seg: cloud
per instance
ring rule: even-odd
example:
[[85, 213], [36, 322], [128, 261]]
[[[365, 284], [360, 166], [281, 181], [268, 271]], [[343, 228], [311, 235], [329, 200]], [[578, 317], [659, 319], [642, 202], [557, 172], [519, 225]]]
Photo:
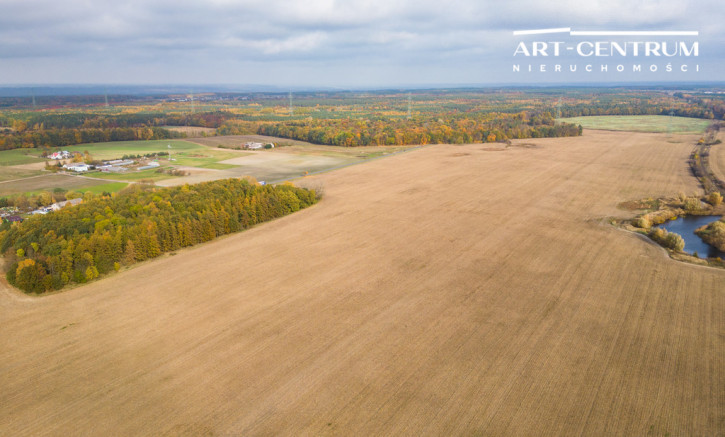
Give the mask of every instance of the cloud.
[[[401, 84], [407, 80], [464, 81], [506, 81], [513, 45], [512, 30], [553, 27], [616, 30], [641, 29], [701, 30], [701, 45], [714, 65], [723, 65], [723, 8], [717, 1], [629, 0], [558, 1], [528, 0], [513, 2], [465, 0], [438, 1], [430, 0], [320, 0], [310, 1], [288, 0], [128, 0], [123, 2], [107, 0], [4, 0], [0, 17], [0, 72], [0, 83], [103, 81], [113, 78], [136, 83], [205, 81], [215, 83], [241, 80], [239, 71], [245, 71], [244, 80], [260, 83], [279, 77], [310, 84], [325, 82], [347, 83], [348, 79], [380, 78]], [[359, 71], [368, 71], [373, 64], [376, 72], [360, 78]], [[270, 74], [272, 69], [284, 69], [286, 74]], [[158, 72], [160, 65], [174, 66]]]

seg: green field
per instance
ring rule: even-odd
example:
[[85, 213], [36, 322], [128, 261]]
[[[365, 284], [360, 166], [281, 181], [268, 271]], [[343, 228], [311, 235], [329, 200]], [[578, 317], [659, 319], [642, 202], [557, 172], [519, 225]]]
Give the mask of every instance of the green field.
[[563, 118], [559, 121], [580, 125], [585, 128], [592, 129], [645, 132], [664, 133], [668, 132], [675, 133], [702, 133], [711, 122], [710, 120], [682, 117], [651, 115], [646, 115], [642, 116], [594, 116]]
[[38, 162], [42, 162], [45, 160], [40, 157], [40, 151], [37, 149], [16, 149], [12, 150], [8, 150], [0, 152], [0, 166], [9, 166], [33, 163]]
[[175, 153], [170, 157], [176, 160], [170, 163], [174, 165], [218, 169], [226, 169], [235, 167], [227, 164], [218, 164], [219, 161], [223, 161], [229, 159], [236, 158], [249, 155], [249, 153], [239, 152], [232, 152], [213, 150], [199, 145], [197, 149]]
[[76, 190], [83, 192], [89, 191], [96, 194], [100, 194], [104, 192], [108, 192], [111, 193], [119, 191], [129, 185], [128, 183], [118, 182], [111, 182], [89, 187], [84, 189]]
[[170, 152], [173, 156], [178, 151], [201, 150], [205, 147], [190, 142], [175, 140], [153, 140], [149, 141], [128, 141], [85, 144], [81, 144], [62, 148], [63, 150], [83, 152], [87, 150], [91, 155], [95, 159], [103, 160], [118, 159], [125, 155], [140, 155], [158, 152]]

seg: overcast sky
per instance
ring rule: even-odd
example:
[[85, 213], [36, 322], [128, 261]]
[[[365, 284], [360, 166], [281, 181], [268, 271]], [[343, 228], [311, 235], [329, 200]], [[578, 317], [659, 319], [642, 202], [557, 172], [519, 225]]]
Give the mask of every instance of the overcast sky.
[[[571, 0], [555, 2], [546, 0], [503, 1], [483, 0], [211, 0], [0, 0], [0, 84], [258, 84], [295, 87], [370, 87], [508, 83], [577, 82], [632, 80], [661, 81], [725, 81], [725, 8], [720, 0]], [[513, 36], [513, 30], [550, 28], [570, 27], [574, 30], [698, 30], [700, 36], [668, 40], [699, 41], [699, 58], [656, 59], [659, 72], [642, 75], [628, 72], [632, 59], [626, 60], [627, 72], [614, 75], [612, 71], [619, 62], [604, 60], [611, 70], [604, 74], [512, 73], [513, 64], [539, 66], [540, 60], [513, 58], [518, 41], [532, 42], [538, 38]], [[663, 71], [666, 62], [691, 65], [689, 73]], [[572, 60], [582, 68], [589, 60]], [[696, 63], [700, 66], [700, 73], [690, 71]], [[636, 62], [648, 67], [651, 61]]]

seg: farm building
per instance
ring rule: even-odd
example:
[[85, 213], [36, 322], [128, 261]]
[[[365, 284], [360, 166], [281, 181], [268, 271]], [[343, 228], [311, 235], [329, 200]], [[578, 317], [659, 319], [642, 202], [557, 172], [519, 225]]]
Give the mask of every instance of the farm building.
[[105, 165], [123, 166], [130, 165], [135, 163], [135, 161], [131, 160], [111, 160], [109, 161], [105, 161], [104, 164]]
[[67, 165], [65, 168], [71, 171], [80, 172], [85, 172], [89, 170], [89, 165], [85, 164], [73, 164], [71, 165]]
[[110, 165], [105, 165], [99, 166], [96, 168], [102, 172], [109, 172], [118, 173], [127, 171], [128, 169], [122, 166], [118, 165], [112, 165], [108, 164]]

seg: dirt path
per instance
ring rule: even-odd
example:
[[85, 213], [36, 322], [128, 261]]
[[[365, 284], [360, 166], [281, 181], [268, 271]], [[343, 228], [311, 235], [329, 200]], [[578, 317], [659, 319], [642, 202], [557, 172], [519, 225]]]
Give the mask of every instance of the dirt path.
[[689, 161], [693, 173], [700, 181], [706, 194], [717, 191], [725, 196], [725, 180], [719, 178], [717, 171], [719, 171], [719, 159], [717, 155], [712, 160], [711, 153], [713, 145], [712, 144], [718, 135], [718, 131], [714, 131], [711, 126], [705, 134], [706, 141], [703, 143], [697, 143]]

